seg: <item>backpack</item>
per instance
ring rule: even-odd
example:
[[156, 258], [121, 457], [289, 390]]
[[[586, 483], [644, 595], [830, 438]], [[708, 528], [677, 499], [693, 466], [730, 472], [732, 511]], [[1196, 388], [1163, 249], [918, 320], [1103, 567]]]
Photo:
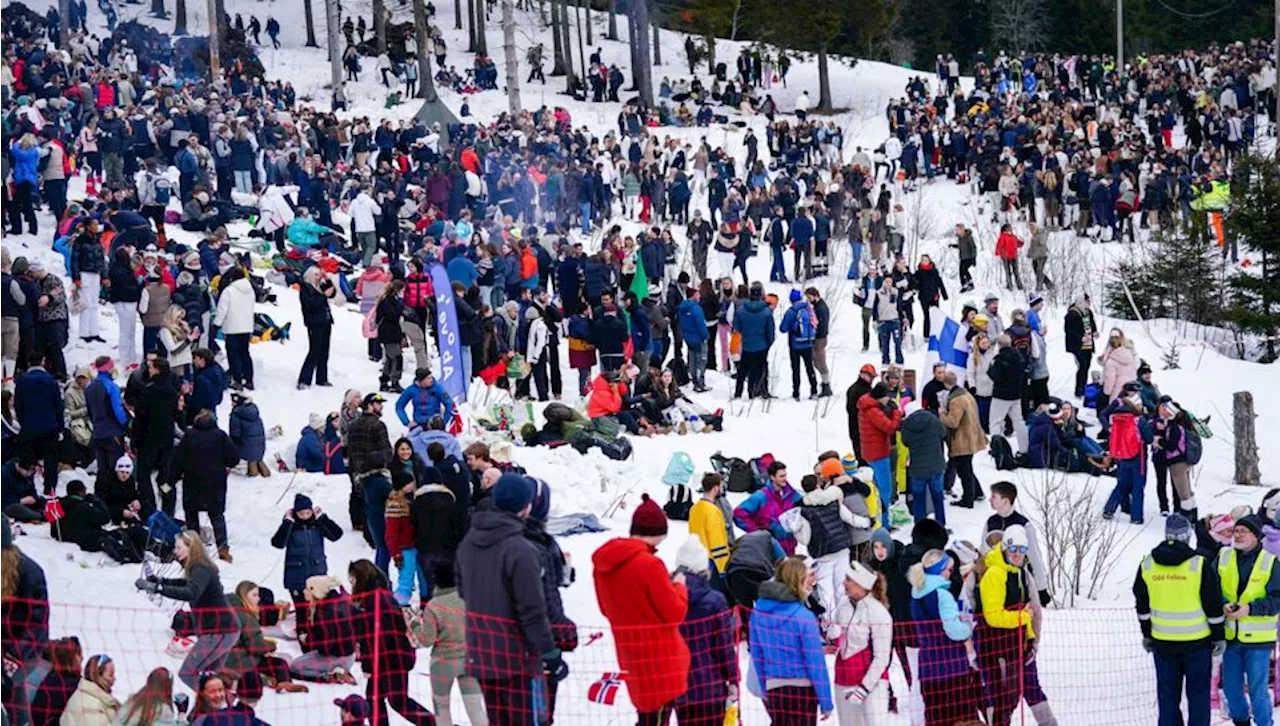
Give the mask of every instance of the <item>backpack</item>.
[[558, 402], [552, 402], [547, 405], [543, 411], [543, 414], [548, 423], [561, 424], [565, 423], [573, 419], [575, 414], [574, 410], [565, 404]]
[[677, 386], [687, 386], [691, 381], [687, 365], [684, 360], [674, 359], [666, 366], [672, 373]]
[[146, 527], [152, 543], [156, 543], [171, 548], [175, 545], [176, 538], [183, 530], [183, 525], [162, 511], [157, 511], [149, 516], [146, 521]]
[[711, 463], [714, 470], [721, 475], [728, 491], [736, 493], [750, 493], [755, 491], [755, 479], [747, 462], [737, 457], [725, 457], [718, 453], [711, 456]]
[[811, 344], [815, 339], [817, 323], [815, 314], [811, 306], [807, 304], [798, 309], [790, 331], [792, 343], [798, 343]]
[[688, 521], [692, 504], [692, 500], [689, 488], [683, 485], [676, 485], [669, 491], [667, 503], [663, 506], [663, 510], [668, 518], [673, 520]]
[[989, 450], [992, 457], [998, 470], [1015, 470], [1017, 467], [1017, 461], [1011, 446], [1005, 437], [997, 434], [991, 437]]
[[131, 539], [128, 529], [124, 528], [120, 528], [103, 532], [99, 543], [102, 552], [119, 564], [137, 564], [142, 562], [142, 557], [138, 548]]
[[1201, 436], [1194, 426], [1183, 428], [1185, 439], [1185, 447], [1186, 463], [1191, 466], [1199, 465], [1203, 452], [1203, 445]]
[[755, 485], [752, 491], [762, 488], [769, 482], [768, 467], [775, 461], [775, 457], [770, 453], [766, 453], [758, 457], [750, 460], [749, 466], [755, 480]]
[[154, 200], [157, 205], [167, 206], [171, 200], [172, 192], [171, 184], [167, 178], [161, 177], [156, 177], [154, 184]]
[[626, 437], [620, 436], [613, 441], [605, 443], [600, 446], [601, 451], [607, 458], [617, 461], [622, 461], [631, 457], [632, 453], [632, 446]]
[[695, 471], [695, 466], [691, 457], [685, 452], [679, 451], [672, 454], [662, 478], [664, 484], [671, 486], [689, 486], [691, 480]]
[[368, 311], [364, 316], [362, 326], [362, 334], [365, 339], [374, 339], [378, 336], [377, 329], [378, 325], [376, 315], [376, 305]]

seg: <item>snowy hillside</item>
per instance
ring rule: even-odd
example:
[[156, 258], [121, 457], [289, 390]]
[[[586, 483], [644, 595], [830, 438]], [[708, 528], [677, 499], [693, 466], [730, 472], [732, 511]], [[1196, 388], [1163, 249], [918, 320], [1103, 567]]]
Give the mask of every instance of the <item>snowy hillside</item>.
[[[610, 532], [568, 537], [561, 542], [577, 567], [577, 579], [564, 598], [569, 613], [588, 635], [605, 625], [592, 590], [591, 552], [609, 537], [625, 534], [632, 510], [645, 492], [665, 502], [661, 475], [674, 451], [689, 453], [702, 471], [716, 451], [746, 459], [768, 452], [791, 465], [796, 480], [822, 450], [850, 450], [843, 394], [864, 362], [880, 364], [878, 350], [862, 353], [860, 309], [852, 302], [853, 283], [844, 279], [850, 250], [838, 247], [831, 262], [832, 275], [816, 282], [832, 309], [829, 355], [836, 397], [828, 402], [777, 400], [769, 407], [729, 402], [733, 382], [722, 374], [708, 374], [711, 393], [692, 396], [709, 409], [726, 409], [725, 432], [634, 439], [635, 457], [614, 463], [594, 451], [584, 458], [570, 449], [516, 449], [514, 459], [553, 487], [552, 514], [588, 513], [602, 517]], [[1040, 657], [1042, 680], [1063, 726], [1148, 723], [1155, 704], [1154, 675], [1140, 644], [1129, 591], [1138, 562], [1163, 536], [1151, 477], [1147, 486], [1145, 526], [1135, 527], [1122, 517], [1107, 526], [1119, 532], [1120, 548], [1106, 582], [1075, 611], [1051, 612]], [[1258, 505], [1264, 490], [1232, 487], [1231, 395], [1240, 389], [1254, 392], [1264, 483], [1280, 487], [1280, 378], [1277, 368], [1231, 359], [1216, 344], [1222, 337], [1163, 320], [1144, 325], [1102, 317], [1098, 329], [1121, 327], [1156, 371], [1154, 381], [1189, 410], [1211, 418], [1214, 431], [1193, 480], [1202, 514], [1224, 512], [1239, 504]], [[53, 541], [44, 527], [29, 527], [17, 543], [48, 572], [55, 635], [78, 631], [89, 653], [105, 651], [122, 663], [116, 694], [133, 692], [156, 663], [176, 668], [178, 660], [162, 655], [174, 604], [154, 605], [133, 589], [137, 567], [120, 567]], [[332, 389], [294, 390], [306, 349], [305, 337], [253, 346], [257, 402], [267, 427], [281, 426], [285, 436], [268, 441], [268, 462], [278, 453], [292, 463], [292, 448], [310, 413], [337, 410], [344, 389], [372, 390], [379, 367], [366, 358], [359, 314], [352, 308], [335, 311]], [[220, 566], [224, 586], [250, 579], [281, 593], [282, 554], [268, 543], [295, 493], [305, 493], [347, 530], [347, 477], [277, 473], [270, 479], [232, 477], [227, 516], [235, 564]], [[945, 300], [942, 312], [957, 318], [963, 301], [996, 292], [1004, 313], [1026, 306], [1025, 294], [1003, 290], [993, 250], [997, 229], [968, 187], [942, 179], [911, 194], [895, 193], [911, 259], [930, 253], [950, 286], [959, 269], [949, 232], [958, 221], [973, 227], [980, 246], [977, 291]], [[1070, 398], [1075, 359], [1063, 350], [1062, 323], [1067, 301], [1084, 291], [1100, 301], [1106, 271], [1132, 251], [1119, 244], [1094, 244], [1062, 232], [1052, 237], [1050, 276], [1060, 280], [1042, 316], [1049, 326], [1052, 395]], [[852, 68], [832, 63], [832, 88], [848, 135], [845, 149], [879, 144], [888, 132], [883, 106], [902, 92], [913, 71], [864, 61]], [[297, 3], [226, 0], [227, 12], [277, 17], [283, 28], [283, 49], [261, 51], [268, 77], [285, 79], [327, 109], [328, 60], [323, 49], [304, 49], [303, 12]], [[560, 696], [562, 724], [627, 723], [631, 706], [603, 707], [585, 701], [587, 686], [615, 664], [608, 635], [566, 658], [574, 672]], [[524, 106], [565, 106], [575, 122], [601, 135], [615, 128], [619, 104], [578, 103], [560, 93], [562, 78], [521, 86]], [[273, 724], [318, 723], [311, 715], [323, 709], [323, 724], [337, 721], [329, 702], [352, 689], [315, 685], [308, 696], [266, 696], [259, 714]], [[384, 113], [382, 90], [367, 59], [365, 81], [352, 87], [350, 116], [401, 117], [417, 110], [411, 102]], [[1047, 482], [1041, 471], [996, 472], [988, 455], [975, 457], [975, 470], [984, 487], [1007, 477], [1027, 493], [1021, 509], [1038, 519], [1029, 501]], [[793, 64], [787, 87], [771, 90], [781, 109], [788, 111], [802, 88], [816, 98], [818, 72], [813, 61]], [[687, 77], [682, 34], [662, 31], [664, 65], [654, 68], [654, 79]], [[449, 63], [467, 68], [466, 32], [453, 30], [453, 3], [441, 1], [436, 22], [445, 30]], [[701, 135], [732, 153], [740, 152], [742, 131], [732, 128], [655, 130], [660, 134], [694, 141]], [[990, 511], [984, 502], [974, 510], [948, 509], [948, 525], [958, 538], [976, 540]], [[5, 237], [4, 246], [61, 272], [63, 259], [49, 250], [46, 238]], [[331, 572], [340, 573], [349, 561], [370, 555], [360, 538], [350, 533], [328, 550]], [[297, 294], [277, 287], [279, 304], [258, 309], [302, 331]], [[532, 13], [522, 13], [517, 42], [524, 81], [524, 48], [551, 39]], [[787, 395], [790, 374], [785, 344], [774, 346], [769, 363], [774, 394]], [[483, 122], [507, 107], [505, 94], [493, 91], [469, 97], [472, 114]], [[606, 62], [628, 63], [627, 44], [603, 40], [606, 17], [593, 12], [596, 39]], [[80, 342], [73, 325], [67, 365], [82, 366], [111, 347]], [[1072, 489], [1093, 488], [1093, 509], [1099, 513], [1114, 480], [1070, 475]], [[925, 382], [925, 344], [917, 327], [909, 339], [906, 363]], [[671, 563], [686, 535], [681, 522], [675, 522], [660, 554]], [[759, 701], [744, 700], [744, 723], [765, 722]], [[749, 263], [752, 279], [768, 279], [767, 250]], [[487, 27], [490, 48], [500, 56], [501, 35], [496, 14]], [[1159, 363], [1170, 348], [1179, 349], [1181, 369], [1164, 371]], [[718, 58], [731, 66], [740, 44], [721, 41]], [[104, 307], [103, 338], [116, 340], [115, 314]], [[427, 678], [411, 678], [414, 696], [429, 704]], [[205, 4], [190, 2], [189, 26], [200, 27]], [[318, 35], [323, 43], [323, 4], [314, 0]], [[394, 440], [403, 430], [388, 408], [386, 418]], [[463, 99], [442, 89], [441, 97], [456, 111]], [[367, 0], [345, 3], [355, 13], [367, 12]], [[125, 5], [121, 20], [150, 6]], [[763, 140], [763, 118], [746, 120]], [[409, 15], [409, 5], [395, 4], [397, 22]], [[83, 196], [83, 179], [75, 179], [70, 197]], [[89, 9], [91, 28], [103, 19], [96, 6]], [[785, 297], [790, 287], [769, 284], [769, 290]], [[36, 0], [28, 5], [42, 12], [51, 0]], [[574, 374], [562, 363], [568, 389]], [[63, 485], [78, 473], [63, 473]], [[229, 405], [221, 407], [224, 427]]]

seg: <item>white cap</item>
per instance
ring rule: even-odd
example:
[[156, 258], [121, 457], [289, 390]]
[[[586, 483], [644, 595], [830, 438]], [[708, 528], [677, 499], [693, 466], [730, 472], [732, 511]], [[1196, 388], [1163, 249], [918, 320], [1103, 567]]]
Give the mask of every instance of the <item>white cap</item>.
[[326, 419], [322, 414], [313, 412], [309, 416], [308, 424], [311, 429], [320, 430], [324, 428]]
[[904, 406], [904, 416], [909, 416], [922, 409], [921, 403], [917, 400], [911, 400]]
[[850, 567], [847, 576], [863, 589], [868, 591], [872, 590], [875, 585], [878, 578], [878, 574], [860, 562], [853, 562]]
[[707, 549], [698, 538], [690, 536], [680, 547], [677, 554], [677, 566], [692, 572], [706, 572], [709, 568], [709, 555]]
[[1013, 547], [1028, 547], [1028, 537], [1025, 528], [1021, 525], [1015, 525], [1010, 526], [1004, 530], [1003, 544], [1006, 549]]

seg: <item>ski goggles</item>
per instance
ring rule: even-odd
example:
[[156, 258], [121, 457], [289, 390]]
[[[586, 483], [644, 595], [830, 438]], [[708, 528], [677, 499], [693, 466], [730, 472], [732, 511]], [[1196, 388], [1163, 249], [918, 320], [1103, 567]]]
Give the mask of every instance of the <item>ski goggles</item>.
[[1013, 554], [1026, 554], [1029, 550], [1028, 546], [1013, 545], [1015, 546], [1005, 546], [1005, 552]]

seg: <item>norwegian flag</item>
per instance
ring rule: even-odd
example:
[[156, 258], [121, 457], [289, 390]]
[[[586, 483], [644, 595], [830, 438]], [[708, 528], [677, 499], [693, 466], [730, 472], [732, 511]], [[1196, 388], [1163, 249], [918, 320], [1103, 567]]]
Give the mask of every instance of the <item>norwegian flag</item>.
[[616, 672], [604, 673], [603, 677], [592, 684], [588, 690], [588, 699], [595, 704], [613, 705], [622, 683], [622, 674]]
[[44, 517], [48, 523], [53, 524], [65, 517], [65, 511], [59, 499], [55, 498], [51, 498], [46, 501], [44, 512]]

